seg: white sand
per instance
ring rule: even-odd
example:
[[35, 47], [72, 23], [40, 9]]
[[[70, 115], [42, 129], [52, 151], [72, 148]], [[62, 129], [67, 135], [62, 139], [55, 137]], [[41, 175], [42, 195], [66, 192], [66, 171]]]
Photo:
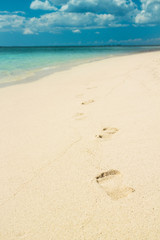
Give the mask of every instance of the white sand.
[[[114, 58], [82, 65], [66, 71], [60, 72], [31, 83], [18, 85], [0, 89], [0, 240], [15, 240], [19, 239], [28, 240], [160, 240], [160, 234], [160, 52], [152, 52]], [[99, 176], [104, 171], [106, 176]]]

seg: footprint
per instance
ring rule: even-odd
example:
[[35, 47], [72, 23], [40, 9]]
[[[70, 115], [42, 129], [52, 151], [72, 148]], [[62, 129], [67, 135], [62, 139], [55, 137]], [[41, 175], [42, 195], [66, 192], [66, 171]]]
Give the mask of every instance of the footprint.
[[76, 113], [74, 117], [75, 117], [76, 120], [82, 120], [86, 118], [84, 115], [84, 113]]
[[96, 86], [94, 87], [88, 87], [87, 90], [91, 90], [97, 88]]
[[102, 173], [96, 177], [96, 180], [97, 182], [103, 189], [112, 200], [118, 200], [118, 199], [126, 197], [131, 193], [135, 191], [133, 188], [124, 186], [123, 183], [123, 178], [121, 174], [118, 170], [111, 170]]
[[87, 105], [94, 102], [94, 100], [93, 99], [80, 103], [83, 105]]
[[98, 138], [102, 139], [106, 139], [110, 138], [110, 136], [114, 134], [120, 130], [116, 128], [106, 127], [108, 128], [103, 128], [102, 132], [101, 133], [101, 134], [95, 136]]
[[24, 237], [25, 233], [26, 232], [21, 231], [20, 232], [16, 232], [15, 235], [16, 237], [20, 238]]
[[84, 94], [79, 94], [75, 96], [78, 98], [80, 98], [84, 96]]

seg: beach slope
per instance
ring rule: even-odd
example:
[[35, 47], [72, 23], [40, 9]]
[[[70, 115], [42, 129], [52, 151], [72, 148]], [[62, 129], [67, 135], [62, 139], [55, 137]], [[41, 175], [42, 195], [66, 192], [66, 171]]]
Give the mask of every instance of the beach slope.
[[160, 52], [151, 52], [113, 58], [80, 65], [71, 69], [56, 73], [34, 82], [16, 85], [0, 89], [0, 240], [54, 240], [147, 240], [159, 240], [160, 232], [160, 121]]

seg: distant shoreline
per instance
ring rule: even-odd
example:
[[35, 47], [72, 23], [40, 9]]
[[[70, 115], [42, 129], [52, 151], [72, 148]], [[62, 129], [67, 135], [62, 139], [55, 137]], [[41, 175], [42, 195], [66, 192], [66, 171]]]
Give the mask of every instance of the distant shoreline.
[[0, 48], [55, 48], [53, 47], [60, 48], [68, 48], [72, 47], [79, 48], [88, 47], [86, 48], [91, 47], [157, 47], [155, 46], [160, 47], [160, 43], [159, 45], [86, 45], [82, 46], [76, 45], [62, 45], [58, 46], [60, 45], [51, 46], [53, 45], [49, 46], [42, 45], [38, 46], [0, 46]]
[[[71, 64], [63, 64], [56, 67], [56, 69], [54, 65], [49, 67], [42, 67], [38, 69], [35, 69], [35, 71], [27, 73], [29, 74], [29, 75], [20, 80], [15, 81], [11, 81], [2, 83], [0, 83], [0, 88], [8, 87], [10, 86], [22, 84], [26, 84], [32, 82], [37, 81], [42, 78], [49, 76], [58, 72], [65, 71], [80, 65], [91, 63], [99, 61], [103, 61], [103, 60], [112, 58], [121, 57], [129, 55], [141, 54], [146, 53], [160, 51], [160, 49], [142, 49], [134, 52], [118, 53], [114, 55], [108, 55], [101, 57], [86, 59], [82, 59], [76, 62], [72, 62]], [[23, 48], [29, 49], [35, 49], [35, 47], [26, 47]], [[51, 48], [49, 47], [36, 47], [36, 49], [41, 48]], [[11, 48], [16, 49], [17, 47], [9, 47], [9, 49]], [[64, 48], [62, 47], [50, 47], [53, 48]], [[77, 47], [80, 48], [87, 48], [87, 46], [83, 47]], [[24, 47], [19, 47], [17, 48], [20, 49]], [[67, 48], [73, 48], [71, 47], [64, 47]], [[116, 46], [114, 47], [119, 47], [117, 46]], [[122, 48], [124, 47], [122, 46], [121, 46]]]

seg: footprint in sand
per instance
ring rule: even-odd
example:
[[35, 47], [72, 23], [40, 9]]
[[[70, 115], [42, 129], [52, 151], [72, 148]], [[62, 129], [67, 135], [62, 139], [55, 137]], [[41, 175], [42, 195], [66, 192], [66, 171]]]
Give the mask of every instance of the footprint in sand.
[[25, 233], [26, 232], [16, 232], [15, 235], [16, 237], [20, 238], [24, 237]]
[[76, 113], [74, 117], [75, 117], [76, 120], [82, 120], [86, 118], [84, 115], [84, 113]]
[[93, 99], [80, 103], [83, 105], [87, 105], [93, 103], [95, 101]]
[[102, 139], [108, 139], [109, 138], [114, 134], [120, 130], [116, 128], [106, 127], [108, 128], [103, 128], [103, 129], [99, 135], [96, 135], [97, 138]]
[[96, 86], [94, 87], [88, 87], [87, 90], [91, 90], [97, 88]]
[[102, 173], [96, 177], [96, 180], [97, 182], [103, 189], [112, 200], [118, 200], [118, 199], [126, 197], [131, 193], [135, 191], [134, 189], [130, 187], [126, 187], [123, 183], [123, 178], [121, 174], [118, 170], [111, 170]]
[[78, 98], [80, 98], [84, 96], [84, 94], [79, 94], [75, 96]]

